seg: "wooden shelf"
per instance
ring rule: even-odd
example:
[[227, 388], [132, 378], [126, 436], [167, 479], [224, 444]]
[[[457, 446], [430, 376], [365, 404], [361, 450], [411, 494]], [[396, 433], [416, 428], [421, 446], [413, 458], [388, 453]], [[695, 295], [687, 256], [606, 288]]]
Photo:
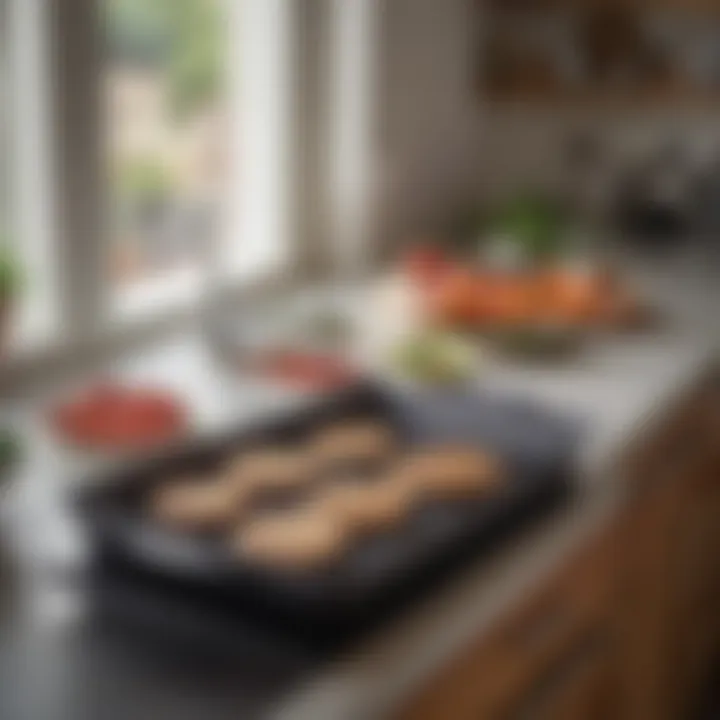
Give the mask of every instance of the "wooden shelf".
[[494, 106], [527, 106], [537, 108], [579, 109], [586, 108], [594, 109], [655, 110], [667, 110], [692, 111], [720, 108], [720, 88], [715, 91], [705, 91], [680, 88], [666, 91], [641, 89], [637, 91], [588, 90], [547, 92], [538, 92], [511, 89], [500, 91], [486, 91], [483, 97], [486, 102]]
[[[720, 74], [720, 63], [710, 51], [720, 36], [720, 0], [488, 0], [491, 9], [480, 88], [483, 98], [492, 105], [556, 108], [695, 111], [720, 108], [720, 85], [713, 84]], [[673, 24], [671, 40], [660, 38], [648, 21], [655, 11], [677, 11], [681, 13], [699, 13], [689, 25]], [[612, 81], [622, 77], [627, 81], [622, 86]]]
[[654, 11], [675, 10], [689, 13], [694, 12], [710, 13], [720, 15], [720, 0], [481, 0], [495, 12], [507, 12], [531, 10], [579, 10], [596, 7], [606, 7], [611, 4], [618, 7], [650, 12]]

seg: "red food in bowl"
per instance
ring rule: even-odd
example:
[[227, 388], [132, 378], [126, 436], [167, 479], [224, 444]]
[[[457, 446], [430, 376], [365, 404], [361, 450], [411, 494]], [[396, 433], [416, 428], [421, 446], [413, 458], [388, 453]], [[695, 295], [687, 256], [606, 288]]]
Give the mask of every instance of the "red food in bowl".
[[283, 350], [270, 353], [263, 358], [260, 364], [261, 373], [272, 379], [286, 384], [305, 389], [334, 389], [350, 383], [357, 378], [357, 371], [340, 358], [334, 355], [287, 350]]
[[452, 266], [441, 251], [429, 246], [422, 246], [411, 249], [403, 256], [402, 263], [403, 272], [413, 281], [423, 288], [433, 287], [438, 283], [452, 270]]
[[51, 413], [51, 425], [60, 437], [74, 445], [109, 450], [136, 449], [149, 447], [167, 442], [177, 436], [185, 429], [187, 417], [184, 407], [171, 395], [163, 391], [143, 388], [130, 388], [117, 385], [104, 384], [92, 388], [81, 396], [57, 407]]

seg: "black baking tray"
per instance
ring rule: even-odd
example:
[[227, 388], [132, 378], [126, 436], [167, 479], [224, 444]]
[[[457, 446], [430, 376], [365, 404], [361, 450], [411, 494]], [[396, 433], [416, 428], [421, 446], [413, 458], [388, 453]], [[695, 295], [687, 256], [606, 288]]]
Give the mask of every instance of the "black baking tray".
[[[493, 550], [507, 536], [548, 513], [567, 497], [579, 426], [576, 421], [533, 404], [483, 393], [451, 392], [412, 392], [363, 383], [253, 427], [244, 427], [211, 441], [201, 441], [185, 450], [143, 462], [85, 484], [77, 503], [87, 527], [98, 562], [126, 567], [218, 612], [242, 614], [308, 646], [325, 647], [341, 644], [374, 626], [471, 559]], [[360, 541], [334, 565], [326, 569], [291, 573], [242, 561], [220, 538], [181, 535], [154, 522], [143, 510], [143, 499], [152, 485], [173, 475], [217, 468], [239, 451], [269, 443], [296, 442], [331, 421], [355, 417], [378, 417], [392, 424], [406, 447], [449, 441], [471, 442], [492, 449], [501, 456], [508, 469], [508, 480], [501, 490], [488, 497], [422, 506], [395, 529]]]

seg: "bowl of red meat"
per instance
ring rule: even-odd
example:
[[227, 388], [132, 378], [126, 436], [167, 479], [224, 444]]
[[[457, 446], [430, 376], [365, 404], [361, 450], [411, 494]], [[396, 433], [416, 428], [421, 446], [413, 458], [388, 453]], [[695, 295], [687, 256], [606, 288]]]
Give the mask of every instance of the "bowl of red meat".
[[138, 451], [168, 444], [184, 434], [188, 426], [188, 414], [184, 404], [168, 391], [155, 388], [114, 383], [99, 383], [52, 407], [49, 414], [49, 423], [56, 436], [70, 446], [83, 449], [112, 452]]

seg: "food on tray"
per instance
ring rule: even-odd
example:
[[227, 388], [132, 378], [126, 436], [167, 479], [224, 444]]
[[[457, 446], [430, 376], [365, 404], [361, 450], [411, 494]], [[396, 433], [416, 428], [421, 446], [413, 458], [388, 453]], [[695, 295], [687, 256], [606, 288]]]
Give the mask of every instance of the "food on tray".
[[633, 316], [633, 308], [638, 308], [638, 302], [631, 292], [602, 268], [573, 268], [556, 264], [507, 272], [446, 261], [430, 283], [418, 278], [412, 265], [405, 270], [421, 300], [426, 318], [435, 325], [467, 329], [482, 329], [509, 326], [513, 327], [552, 323], [587, 327], [626, 325], [625, 318]]
[[155, 517], [165, 523], [185, 529], [206, 530], [223, 528], [233, 521], [238, 509], [232, 490], [227, 484], [221, 483], [212, 478], [179, 479], [169, 484], [160, 486], [150, 496], [150, 510]]
[[[246, 448], [230, 459], [224, 469], [211, 475], [181, 477], [151, 489], [146, 508], [154, 519], [180, 531], [222, 533], [239, 558], [284, 569], [318, 569], [336, 560], [354, 539], [402, 526], [418, 503], [424, 500], [464, 498], [479, 495], [501, 484], [503, 471], [497, 458], [469, 446], [448, 444], [422, 448], [403, 456], [399, 454], [399, 436], [387, 419], [357, 416], [329, 422], [298, 444]], [[255, 499], [268, 491], [284, 493], [282, 507], [270, 511]]]
[[426, 303], [428, 313], [432, 319], [444, 324], [464, 326], [471, 326], [475, 324], [481, 319], [480, 310], [480, 299], [478, 281], [474, 272], [463, 269], [456, 269], [452, 272], [448, 272], [428, 293]]
[[225, 474], [226, 481], [239, 492], [259, 492], [265, 490], [288, 490], [302, 487], [312, 479], [315, 468], [311, 455], [301, 448], [274, 447], [261, 450], [249, 451], [238, 456], [230, 465]]
[[340, 522], [351, 532], [370, 532], [387, 528], [401, 523], [411, 510], [417, 493], [410, 485], [388, 481], [359, 484], [342, 483], [327, 489], [316, 501], [316, 506], [320, 511], [325, 512]]
[[311, 507], [323, 513], [327, 513], [334, 518], [346, 526], [350, 526], [349, 517], [358, 496], [362, 494], [364, 490], [364, 483], [360, 482], [355, 483], [345, 482], [327, 487], [311, 502]]
[[327, 514], [304, 509], [260, 518], [237, 531], [233, 539], [233, 546], [242, 555], [256, 561], [282, 567], [303, 569], [325, 565], [337, 558], [345, 550], [347, 535], [341, 524]]
[[446, 279], [428, 299], [428, 308], [432, 318], [442, 323], [467, 326], [496, 325], [500, 324], [521, 325], [552, 321], [587, 325], [597, 321], [599, 314], [607, 299], [607, 295], [601, 282], [591, 274], [570, 271], [552, 270], [553, 271], [500, 274], [480, 272], [447, 275]]
[[186, 428], [186, 412], [177, 399], [167, 392], [147, 388], [129, 387], [116, 384], [104, 384], [93, 387], [78, 397], [53, 409], [50, 419], [52, 426], [60, 436], [74, 445], [111, 450], [141, 448], [167, 442], [179, 435]]
[[254, 365], [263, 376], [294, 387], [311, 390], [326, 390], [338, 388], [349, 384], [357, 379], [359, 372], [340, 356], [334, 353], [284, 349], [262, 352]]
[[467, 341], [453, 334], [439, 331], [424, 331], [403, 340], [394, 351], [394, 365], [404, 378], [426, 383], [439, 384], [458, 382], [472, 377], [476, 370], [476, 357], [472, 347]]
[[534, 280], [535, 286], [534, 297], [537, 308], [536, 314], [540, 320], [569, 322], [577, 324], [594, 324], [602, 321], [603, 308], [615, 294], [616, 290], [601, 273], [557, 268], [536, 273]]
[[501, 323], [518, 324], [528, 322], [537, 310], [534, 285], [517, 275], [464, 270], [447, 275], [445, 279], [428, 298], [428, 311], [432, 319], [443, 324], [466, 327], [473, 327]]
[[430, 245], [420, 245], [412, 248], [403, 255], [401, 263], [405, 274], [418, 284], [428, 288], [437, 284], [452, 267], [441, 250]]
[[319, 466], [328, 469], [342, 465], [375, 463], [385, 460], [394, 450], [396, 439], [392, 428], [381, 422], [370, 420], [349, 420], [334, 424], [320, 431], [313, 440], [311, 446], [313, 455]]
[[486, 452], [469, 447], [450, 445], [424, 449], [409, 455], [400, 461], [397, 471], [396, 482], [408, 484], [433, 497], [449, 498], [481, 492], [496, 488], [502, 483], [503, 475], [502, 468], [497, 458]]

